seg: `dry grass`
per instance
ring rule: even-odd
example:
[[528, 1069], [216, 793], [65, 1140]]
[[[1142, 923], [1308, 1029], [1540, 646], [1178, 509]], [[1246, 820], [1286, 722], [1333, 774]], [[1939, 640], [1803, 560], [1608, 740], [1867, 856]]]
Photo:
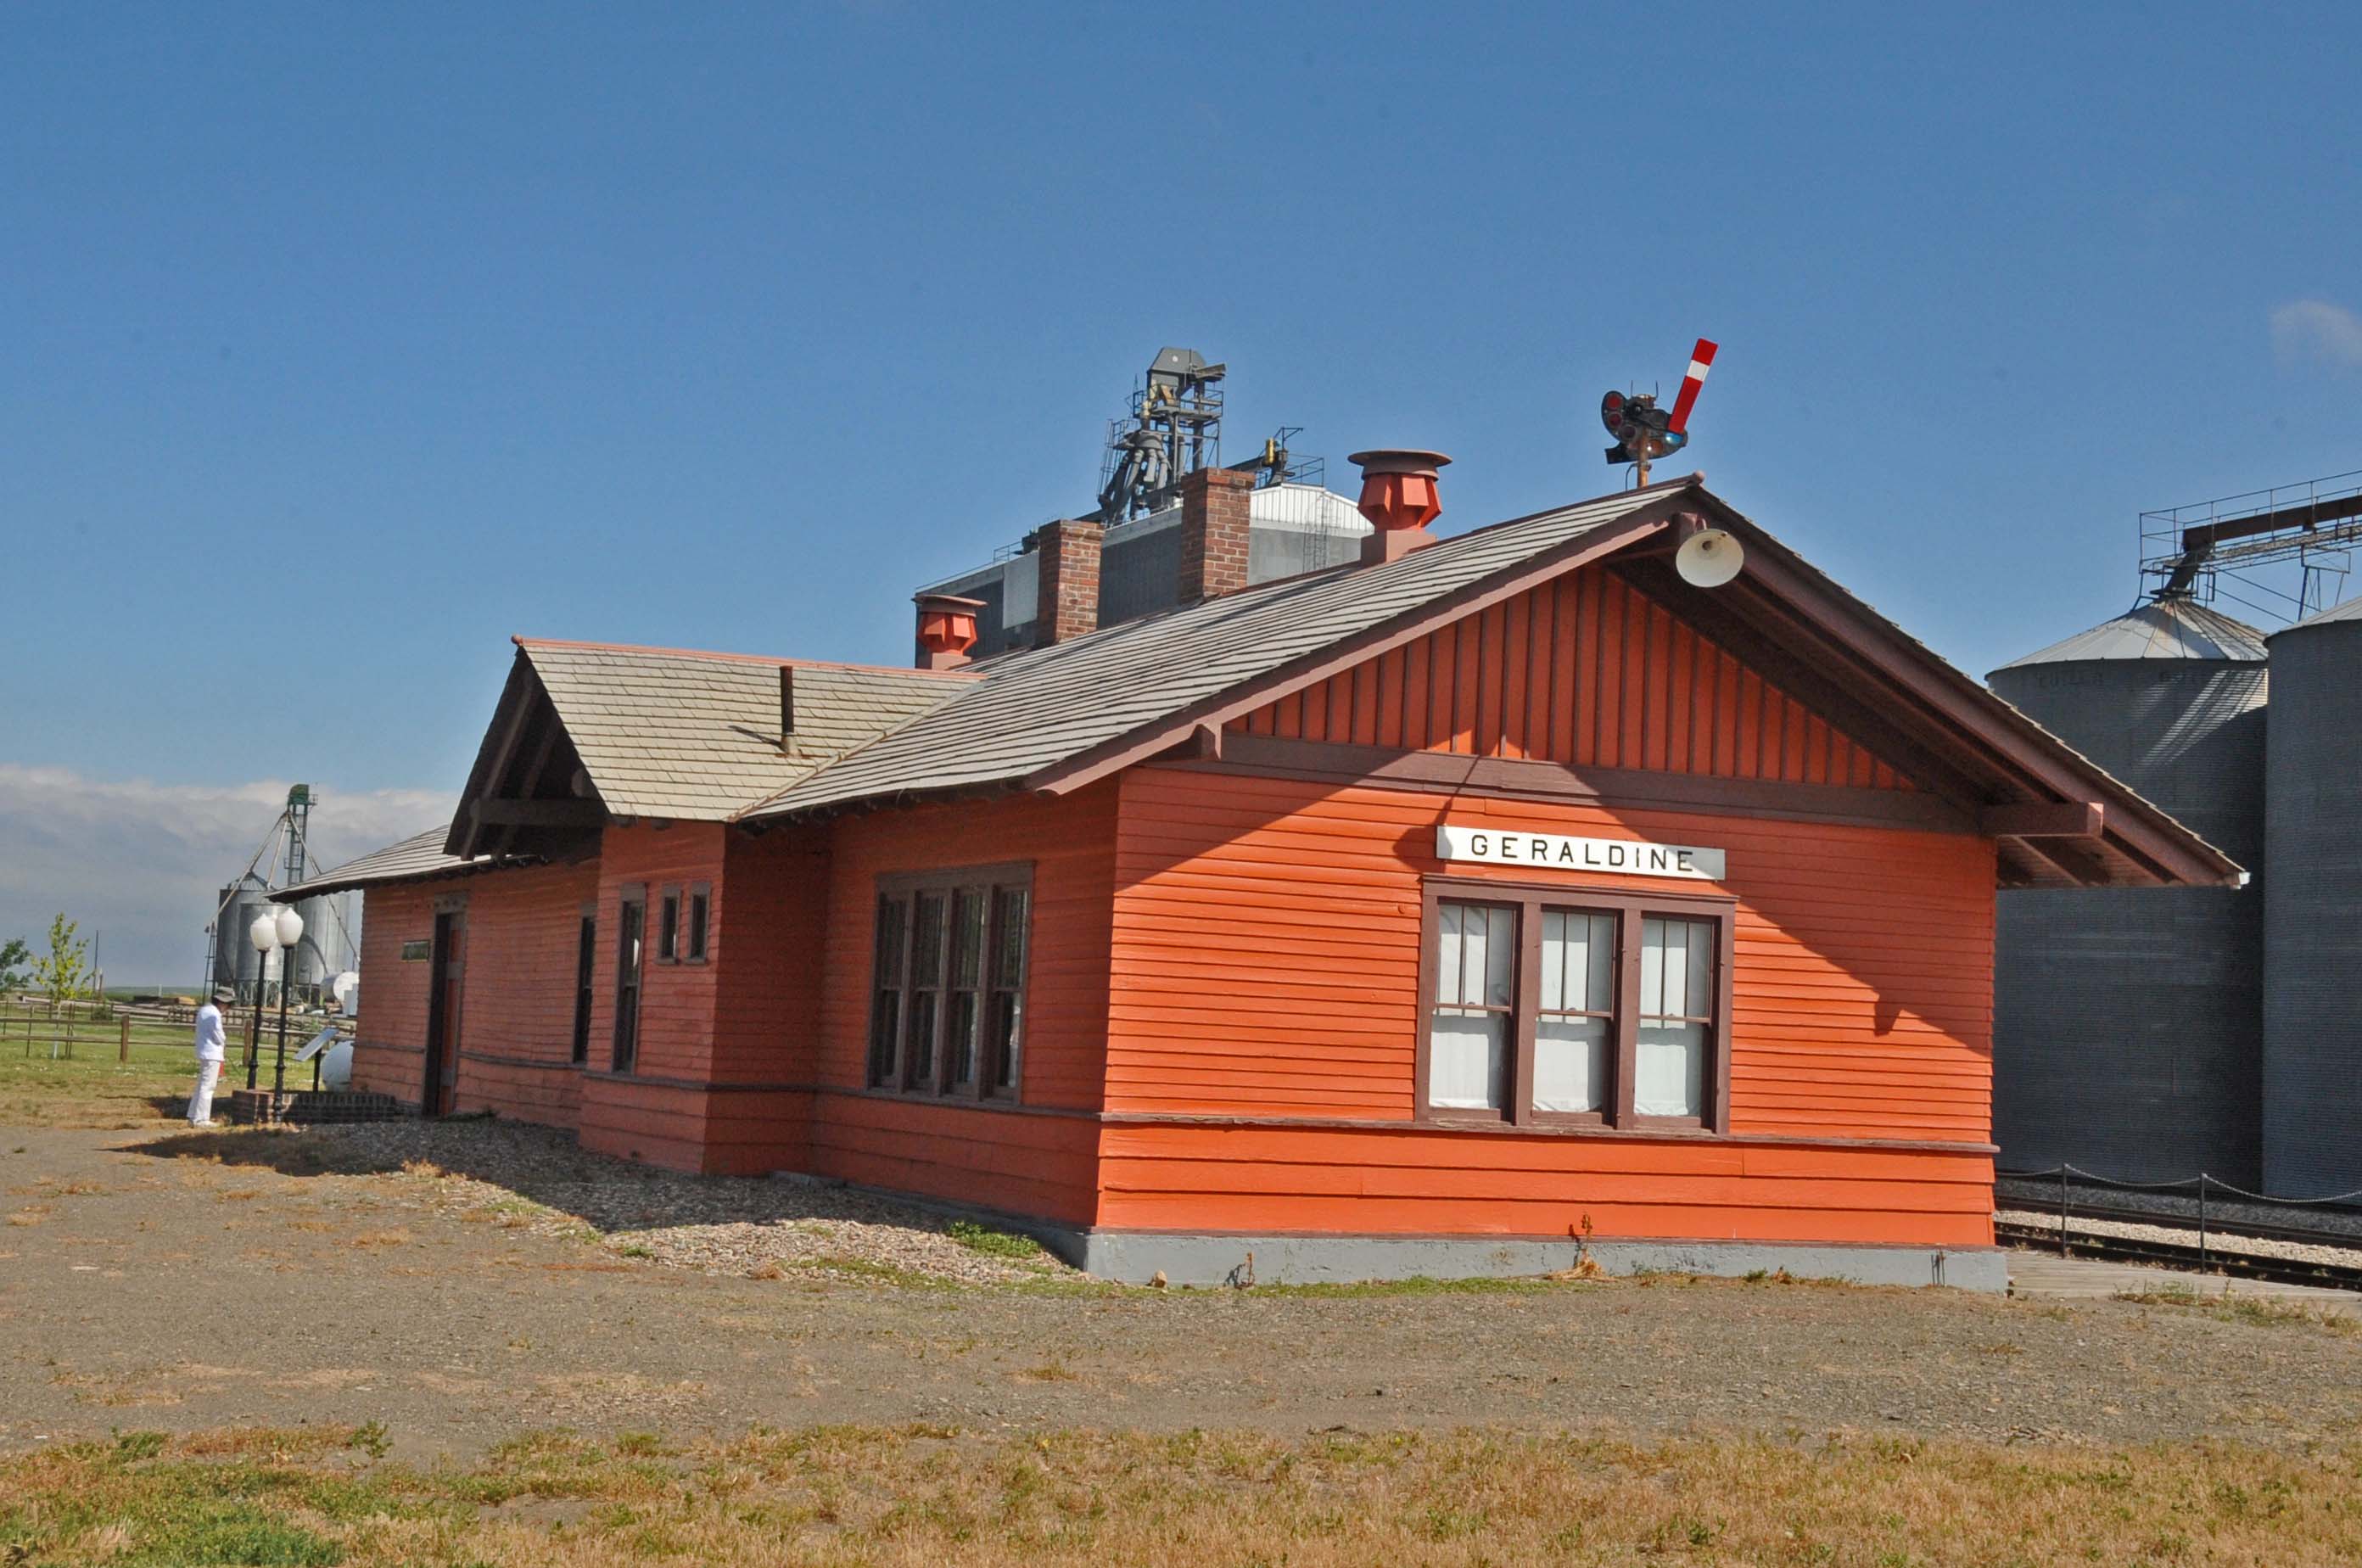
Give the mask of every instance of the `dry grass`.
[[2219, 1292], [2205, 1292], [2179, 1283], [2153, 1289], [2114, 1292], [2114, 1299], [2145, 1305], [2191, 1309], [2217, 1320], [2263, 1328], [2297, 1326], [2320, 1329], [2340, 1336], [2362, 1335], [2362, 1317], [2341, 1307], [2304, 1298], [2241, 1294], [2227, 1282]]
[[755, 1433], [727, 1443], [627, 1433], [604, 1445], [557, 1433], [517, 1439], [472, 1467], [424, 1471], [383, 1462], [384, 1435], [370, 1429], [166, 1439], [150, 1432], [39, 1452], [0, 1465], [0, 1560], [32, 1563], [232, 1562], [524, 1565], [862, 1563], [1022, 1565], [1153, 1562], [1291, 1564], [1681, 1562], [1866, 1565], [2268, 1562], [2285, 1568], [2362, 1561], [2362, 1489], [2356, 1452], [2299, 1455], [2225, 1445], [2057, 1450], [1833, 1438], [1811, 1441], [1702, 1438], [1647, 1445], [1595, 1438], [1335, 1432], [1291, 1441], [1195, 1432], [1171, 1437], [1069, 1432], [990, 1437], [927, 1427]]

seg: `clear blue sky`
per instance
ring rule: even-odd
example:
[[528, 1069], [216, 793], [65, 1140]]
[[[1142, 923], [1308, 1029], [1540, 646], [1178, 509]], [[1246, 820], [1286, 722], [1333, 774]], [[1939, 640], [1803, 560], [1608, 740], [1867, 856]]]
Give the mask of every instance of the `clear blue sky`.
[[727, 6], [11, 6], [0, 13], [0, 764], [179, 788], [311, 778], [329, 793], [457, 789], [520, 633], [900, 662], [912, 587], [1089, 500], [1104, 421], [1160, 344], [1189, 344], [1228, 362], [1235, 448], [1286, 421], [1347, 485], [1346, 451], [1388, 442], [1448, 449], [1447, 531], [1615, 487], [1594, 411], [1608, 385], [1675, 383], [1696, 335], [1724, 344], [1683, 465], [1973, 674], [2128, 604], [2137, 510], [2362, 466], [2362, 148], [2351, 77], [2362, 31], [2350, 6], [1902, 7], [944, 6], [880, 4]]

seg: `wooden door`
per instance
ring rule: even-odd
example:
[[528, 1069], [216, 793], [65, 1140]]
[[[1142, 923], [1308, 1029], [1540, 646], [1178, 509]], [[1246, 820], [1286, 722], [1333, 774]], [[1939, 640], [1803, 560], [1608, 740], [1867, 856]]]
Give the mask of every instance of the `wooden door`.
[[462, 1034], [465, 943], [465, 915], [456, 911], [436, 914], [436, 921], [423, 1106], [427, 1115], [445, 1115], [456, 1109], [456, 1088]]

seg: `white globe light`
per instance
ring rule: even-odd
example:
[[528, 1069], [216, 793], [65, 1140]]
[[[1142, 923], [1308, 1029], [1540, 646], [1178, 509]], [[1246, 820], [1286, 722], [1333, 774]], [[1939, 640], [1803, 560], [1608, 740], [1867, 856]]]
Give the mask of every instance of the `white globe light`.
[[304, 930], [304, 922], [293, 908], [282, 906], [276, 914], [276, 933], [280, 946], [292, 950], [298, 944]]
[[248, 929], [249, 940], [258, 952], [268, 954], [280, 945], [276, 923], [270, 913], [266, 912], [257, 916]]

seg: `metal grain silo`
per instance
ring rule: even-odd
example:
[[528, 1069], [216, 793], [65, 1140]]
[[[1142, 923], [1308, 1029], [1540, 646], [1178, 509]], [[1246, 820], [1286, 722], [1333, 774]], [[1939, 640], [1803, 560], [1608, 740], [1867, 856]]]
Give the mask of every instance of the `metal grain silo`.
[[2277, 633], [2268, 640], [2273, 696], [2264, 885], [2266, 914], [2263, 1104], [2264, 1178], [2268, 1191], [2286, 1198], [2323, 1196], [2362, 1188], [2362, 599], [2356, 599]]
[[[249, 874], [219, 890], [216, 904], [214, 985], [230, 988], [243, 999], [251, 999], [262, 981], [262, 955], [252, 946], [247, 933], [257, 915], [275, 911], [261, 879]], [[270, 969], [270, 977], [275, 980], [277, 969]]]
[[[2260, 1179], [2263, 901], [2255, 887], [2235, 891], [2204, 889], [2021, 889], [1999, 896], [1994, 1029], [1994, 1127], [2003, 1169], [2042, 1169], [2065, 1162], [2117, 1180], [2171, 1180], [2204, 1172], [2248, 1187]], [[2249, 869], [2263, 855], [2267, 664], [2262, 633], [2184, 598], [2160, 599], [1992, 672], [1990, 685], [2000, 695]]]

